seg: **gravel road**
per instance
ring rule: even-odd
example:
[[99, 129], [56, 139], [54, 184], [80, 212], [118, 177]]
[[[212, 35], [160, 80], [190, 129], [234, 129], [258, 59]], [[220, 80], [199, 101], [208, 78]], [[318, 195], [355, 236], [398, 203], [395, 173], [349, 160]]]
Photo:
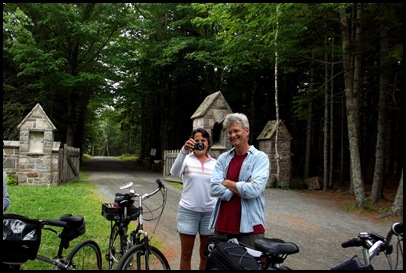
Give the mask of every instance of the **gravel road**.
[[[266, 237], [277, 238], [296, 243], [299, 247], [299, 253], [290, 256], [286, 259], [284, 264], [295, 270], [327, 270], [356, 255], [362, 257], [361, 248], [351, 248], [343, 249], [340, 243], [356, 236], [360, 232], [374, 232], [385, 236], [395, 220], [393, 218], [377, 219], [373, 217], [361, 217], [356, 214], [343, 211], [341, 207], [331, 204], [329, 199], [316, 198], [312, 195], [299, 192], [276, 189], [266, 189]], [[119, 186], [133, 180], [135, 190], [140, 193], [152, 192], [156, 187], [155, 179], [162, 177], [162, 173], [146, 170], [132, 162], [124, 162], [112, 157], [96, 157], [83, 163], [84, 170], [88, 175], [88, 181], [97, 184], [100, 195], [105, 202], [113, 202], [114, 192], [120, 192]], [[169, 261], [172, 269], [179, 270], [180, 243], [176, 227], [176, 217], [181, 191], [166, 183], [168, 190], [168, 197], [164, 212], [157, 229], [153, 233], [155, 237], [162, 242], [165, 249], [161, 249]], [[375, 269], [388, 270], [389, 266], [385, 255], [380, 254], [373, 259], [373, 265]], [[198, 269], [198, 239], [196, 239], [192, 263], [192, 269]], [[147, 232], [151, 234], [155, 225], [155, 221], [145, 222]], [[400, 264], [397, 269], [403, 269], [403, 262], [400, 254]], [[392, 263], [396, 264], [396, 260], [392, 256]], [[147, 201], [153, 202], [154, 197]]]

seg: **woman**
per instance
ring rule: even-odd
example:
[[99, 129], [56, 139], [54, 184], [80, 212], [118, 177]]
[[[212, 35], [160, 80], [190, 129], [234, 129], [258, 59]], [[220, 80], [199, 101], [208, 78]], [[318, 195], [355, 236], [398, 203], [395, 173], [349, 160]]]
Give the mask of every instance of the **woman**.
[[181, 149], [171, 169], [171, 175], [176, 176], [181, 176], [183, 183], [183, 189], [179, 204], [179, 208], [177, 218], [177, 230], [179, 234], [181, 243], [181, 247], [180, 270], [191, 270], [191, 260], [195, 239], [198, 232], [200, 235], [200, 245], [199, 249], [200, 257], [199, 270], [205, 270], [207, 259], [204, 254], [208, 238], [214, 231], [208, 228], [209, 223], [216, 199], [209, 196], [210, 180], [216, 161], [207, 154], [211, 144], [210, 134], [205, 130], [201, 128], [194, 129], [190, 137]]

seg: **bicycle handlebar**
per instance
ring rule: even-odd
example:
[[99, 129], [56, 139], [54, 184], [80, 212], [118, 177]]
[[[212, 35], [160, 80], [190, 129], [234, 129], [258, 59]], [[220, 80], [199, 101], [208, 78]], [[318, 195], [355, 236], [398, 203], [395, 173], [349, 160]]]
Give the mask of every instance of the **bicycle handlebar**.
[[343, 248], [353, 247], [357, 247], [362, 246], [363, 241], [362, 240], [362, 239], [357, 236], [358, 237], [356, 237], [344, 242], [341, 244]]
[[402, 235], [403, 233], [403, 228], [404, 230], [403, 223], [394, 223], [391, 228], [391, 230], [392, 230], [394, 234], [398, 235]]
[[156, 183], [157, 183], [159, 188], [165, 187], [162, 181], [158, 178], [157, 180], [156, 178]]
[[[154, 181], [158, 184], [158, 188], [156, 189], [152, 192], [143, 194], [142, 197], [140, 194], [135, 193], [135, 191], [134, 190], [130, 188], [130, 192], [124, 193], [117, 193], [115, 194], [116, 198], [118, 196], [130, 197], [131, 199], [135, 197], [139, 197], [141, 196], [142, 200], [148, 199], [150, 197], [154, 195], [163, 188], [165, 188], [165, 186], [163, 182], [162, 182], [160, 178], [158, 178]], [[132, 186], [132, 182], [128, 182], [131, 184], [127, 184], [131, 186]]]
[[403, 223], [394, 223], [391, 227], [387, 234], [386, 238], [380, 235], [375, 233], [371, 233], [361, 232], [358, 236], [348, 240], [342, 243], [343, 248], [353, 247], [357, 247], [361, 246], [368, 250], [369, 260], [377, 254], [377, 253], [385, 251], [391, 251], [390, 246], [391, 240], [393, 235], [399, 236], [403, 236]]
[[403, 235], [403, 223], [401, 223], [397, 222], [392, 225], [390, 230], [389, 231], [385, 240], [384, 249], [385, 249], [389, 246], [391, 239], [393, 235], [399, 236]]
[[143, 201], [144, 200], [147, 199], [152, 196], [154, 195], [162, 189], [160, 188], [165, 188], [165, 187], [162, 181], [159, 178], [154, 181], [158, 184], [158, 188], [154, 190], [154, 191], [150, 193], [146, 193], [141, 197]]

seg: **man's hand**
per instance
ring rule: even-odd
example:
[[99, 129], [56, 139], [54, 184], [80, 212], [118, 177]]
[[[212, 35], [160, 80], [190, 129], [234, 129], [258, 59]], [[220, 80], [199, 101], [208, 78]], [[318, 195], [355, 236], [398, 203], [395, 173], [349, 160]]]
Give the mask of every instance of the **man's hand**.
[[227, 179], [222, 182], [222, 185], [231, 190], [231, 191], [239, 196], [240, 196], [240, 192], [239, 194], [237, 187], [236, 186], [236, 182]]

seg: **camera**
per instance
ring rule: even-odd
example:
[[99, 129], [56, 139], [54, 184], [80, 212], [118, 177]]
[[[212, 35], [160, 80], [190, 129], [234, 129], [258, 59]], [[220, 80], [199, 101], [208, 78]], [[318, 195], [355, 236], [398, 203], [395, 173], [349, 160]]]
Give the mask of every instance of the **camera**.
[[194, 150], [204, 150], [204, 144], [202, 143], [195, 143], [194, 148]]

